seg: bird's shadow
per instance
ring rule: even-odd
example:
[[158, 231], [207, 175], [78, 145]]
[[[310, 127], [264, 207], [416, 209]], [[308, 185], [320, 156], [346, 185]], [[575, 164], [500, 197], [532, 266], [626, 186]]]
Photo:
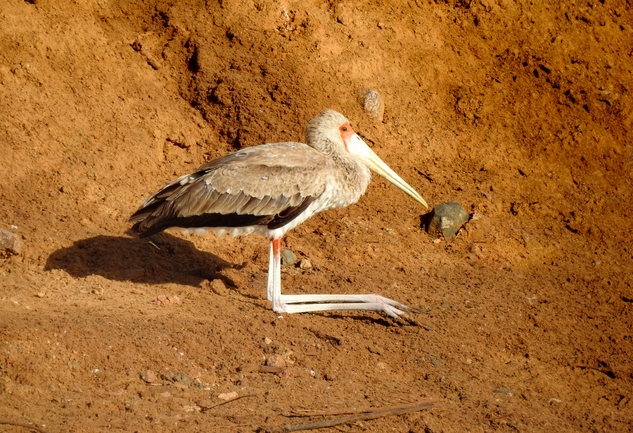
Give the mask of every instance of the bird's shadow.
[[162, 232], [148, 239], [143, 239], [102, 235], [77, 241], [71, 246], [62, 248], [54, 252], [48, 257], [45, 270], [61, 269], [74, 277], [86, 277], [92, 275], [99, 275], [111, 280], [128, 281], [150, 284], [174, 283], [199, 287], [201, 282], [205, 280], [222, 279], [227, 286], [235, 287], [235, 283], [219, 272], [226, 268], [240, 268], [211, 253], [198, 250], [193, 243]]

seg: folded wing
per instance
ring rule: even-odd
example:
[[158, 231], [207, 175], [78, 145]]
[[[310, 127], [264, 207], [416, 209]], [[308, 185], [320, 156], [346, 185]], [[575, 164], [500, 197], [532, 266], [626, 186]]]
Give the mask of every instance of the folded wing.
[[148, 198], [129, 220], [136, 223], [134, 227], [143, 237], [151, 235], [170, 227], [238, 227], [261, 225], [273, 229], [286, 225], [299, 215], [325, 191], [329, 174], [333, 168], [330, 159], [303, 143], [278, 143], [248, 148], [217, 159], [202, 166], [193, 173], [181, 177], [170, 183]]

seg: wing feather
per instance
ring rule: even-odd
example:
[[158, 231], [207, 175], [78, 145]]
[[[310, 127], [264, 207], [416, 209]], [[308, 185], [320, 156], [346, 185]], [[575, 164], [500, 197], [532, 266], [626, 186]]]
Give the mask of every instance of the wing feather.
[[254, 225], [268, 225], [272, 228], [281, 227], [294, 219], [311, 203], [324, 192], [329, 178], [335, 168], [333, 162], [329, 158], [303, 143], [279, 143], [248, 148], [204, 164], [195, 172], [176, 179], [148, 198], [130, 218], [141, 235], [147, 236], [171, 227], [236, 227]]

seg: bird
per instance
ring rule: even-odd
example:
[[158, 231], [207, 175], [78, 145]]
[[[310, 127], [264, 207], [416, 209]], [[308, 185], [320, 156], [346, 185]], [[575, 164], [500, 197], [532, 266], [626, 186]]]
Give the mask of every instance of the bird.
[[305, 131], [307, 143], [283, 142], [248, 147], [206, 163], [193, 172], [175, 179], [147, 198], [128, 220], [135, 225], [131, 228], [142, 238], [153, 235], [172, 227], [184, 229], [185, 233], [204, 234], [211, 230], [218, 235], [227, 234], [234, 236], [256, 234], [267, 237], [270, 242], [267, 287], [267, 299], [272, 302], [273, 311], [286, 314], [341, 310], [360, 310], [382, 312], [393, 318], [407, 316], [407, 311], [423, 311], [376, 294], [281, 294], [281, 239], [287, 232], [317, 213], [330, 209], [346, 207], [357, 202], [367, 189], [371, 178], [370, 168], [388, 180], [426, 208], [427, 204], [420, 194], [384, 163], [353, 129], [348, 119], [336, 111], [327, 109], [307, 123]]

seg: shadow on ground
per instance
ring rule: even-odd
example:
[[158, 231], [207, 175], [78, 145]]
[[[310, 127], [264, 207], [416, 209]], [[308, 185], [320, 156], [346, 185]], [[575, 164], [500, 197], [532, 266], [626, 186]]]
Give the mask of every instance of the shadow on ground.
[[226, 261], [211, 253], [199, 250], [190, 242], [165, 233], [161, 233], [148, 239], [139, 239], [126, 237], [106, 236], [102, 235], [77, 241], [72, 246], [59, 249], [50, 255], [45, 266], [46, 270], [60, 269], [65, 271], [74, 277], [86, 277], [90, 275], [99, 275], [111, 280], [128, 281], [151, 284], [173, 283], [196, 286], [205, 280], [221, 279], [228, 285], [234, 287], [234, 282], [219, 273], [222, 269], [240, 267]]

